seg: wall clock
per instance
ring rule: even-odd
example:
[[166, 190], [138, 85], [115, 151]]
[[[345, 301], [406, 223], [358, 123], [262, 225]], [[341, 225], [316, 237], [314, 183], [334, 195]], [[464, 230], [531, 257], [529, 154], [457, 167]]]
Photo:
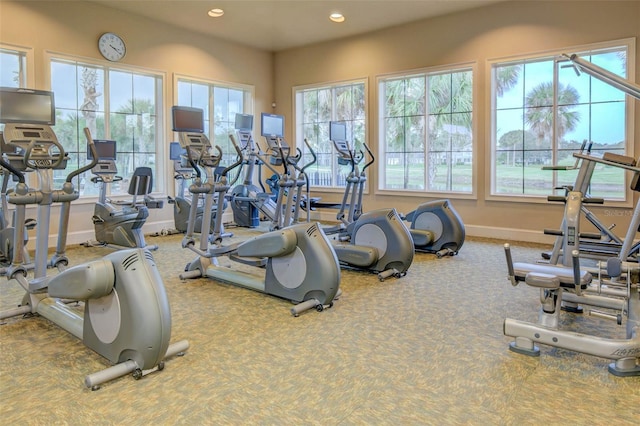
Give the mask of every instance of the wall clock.
[[99, 50], [103, 57], [109, 61], [116, 62], [120, 60], [125, 56], [126, 52], [126, 47], [123, 39], [119, 36], [113, 33], [108, 32], [101, 35], [99, 39], [98, 44]]

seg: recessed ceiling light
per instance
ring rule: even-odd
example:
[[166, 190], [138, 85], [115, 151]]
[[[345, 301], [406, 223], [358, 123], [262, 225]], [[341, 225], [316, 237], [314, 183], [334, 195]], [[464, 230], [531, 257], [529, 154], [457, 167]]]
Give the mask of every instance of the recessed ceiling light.
[[214, 18], [220, 17], [224, 15], [224, 11], [223, 10], [218, 8], [215, 8], [208, 11], [208, 15], [211, 17], [216, 17]]
[[340, 23], [345, 21], [345, 17], [340, 13], [332, 13], [330, 16], [330, 20], [334, 22]]

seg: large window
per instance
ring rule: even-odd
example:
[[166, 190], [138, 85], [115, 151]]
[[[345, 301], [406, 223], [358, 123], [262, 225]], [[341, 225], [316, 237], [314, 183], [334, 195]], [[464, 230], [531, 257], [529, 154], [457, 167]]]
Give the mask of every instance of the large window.
[[[159, 174], [157, 156], [163, 133], [161, 116], [163, 75], [149, 71], [125, 69], [113, 66], [80, 62], [72, 59], [52, 58], [50, 63], [51, 71], [51, 90], [55, 93], [56, 123], [54, 130], [70, 159], [65, 170], [54, 171], [55, 181], [63, 181], [70, 171], [87, 164], [86, 141], [83, 129], [88, 126], [94, 139], [114, 139], [117, 144], [117, 170], [124, 179], [109, 186], [108, 195], [127, 194], [129, 179], [136, 167], [147, 166], [152, 168], [155, 176]], [[81, 195], [97, 195], [98, 187], [90, 182], [88, 171], [78, 184]], [[164, 180], [156, 178], [153, 182], [155, 191], [161, 191]]]
[[[235, 113], [253, 114], [253, 88], [249, 86], [235, 85], [228, 83], [213, 82], [193, 79], [188, 77], [177, 76], [176, 80], [177, 94], [176, 92], [177, 105], [199, 108], [204, 111], [204, 124], [205, 132], [213, 145], [221, 148], [223, 155], [220, 165], [228, 165], [234, 162], [236, 158], [236, 152], [229, 139], [229, 134], [235, 132]], [[260, 118], [254, 118], [254, 129]]]
[[[558, 164], [567, 166], [575, 164], [574, 154], [585, 142], [593, 153], [612, 152], [625, 155], [632, 147], [628, 132], [628, 105], [623, 92], [585, 74], [578, 75], [561, 53], [575, 54], [622, 77], [626, 77], [628, 63], [634, 59], [628, 56], [635, 49], [630, 49], [630, 42], [581, 48], [577, 51], [557, 52], [492, 63], [492, 126], [493, 164], [491, 193], [495, 195], [545, 197], [553, 192], [555, 188], [573, 184], [578, 171], [546, 171], [541, 168], [546, 165]], [[624, 200], [626, 192], [624, 172], [621, 168], [598, 167], [593, 175], [590, 191], [592, 195], [613, 200]]]
[[295, 123], [296, 145], [303, 153], [302, 164], [310, 162], [312, 157], [304, 143], [305, 138], [317, 156], [316, 162], [306, 170], [311, 185], [319, 187], [344, 187], [347, 177], [351, 170], [348, 166], [339, 166], [337, 160], [337, 154], [333, 145], [329, 138], [329, 122], [334, 121], [345, 121], [347, 126], [347, 138], [357, 152], [364, 151], [362, 144], [366, 142], [366, 128], [365, 124], [366, 110], [366, 81], [351, 81], [347, 82], [300, 87], [294, 88], [295, 98]]
[[378, 80], [379, 94], [379, 168], [380, 177], [378, 184], [380, 190], [397, 190], [421, 192], [473, 193], [473, 72], [470, 65], [448, 69], [428, 70], [418, 73], [388, 76]]

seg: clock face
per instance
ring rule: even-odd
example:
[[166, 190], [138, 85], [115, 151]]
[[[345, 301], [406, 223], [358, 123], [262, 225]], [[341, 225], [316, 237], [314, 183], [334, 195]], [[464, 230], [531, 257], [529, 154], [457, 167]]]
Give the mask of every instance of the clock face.
[[100, 53], [104, 56], [104, 58], [110, 61], [119, 61], [125, 56], [126, 52], [126, 47], [124, 41], [118, 35], [111, 33], [104, 33], [99, 39], [98, 45]]

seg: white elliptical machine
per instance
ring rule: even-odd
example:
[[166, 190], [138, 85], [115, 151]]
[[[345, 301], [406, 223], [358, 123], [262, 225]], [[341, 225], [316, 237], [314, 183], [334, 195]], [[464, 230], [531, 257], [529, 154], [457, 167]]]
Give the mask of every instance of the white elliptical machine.
[[[96, 163], [98, 158], [89, 130], [85, 129], [88, 147], [94, 153], [94, 162], [70, 173], [61, 189], [52, 189], [53, 169], [65, 169], [67, 156], [51, 127], [55, 121], [53, 93], [26, 89], [0, 88], [0, 122], [5, 123], [4, 136], [6, 143], [16, 151], [3, 154], [0, 165], [18, 178], [19, 182], [7, 201], [15, 205], [16, 221], [13, 262], [6, 272], [8, 280], [21, 286], [26, 293], [20, 306], [0, 314], [0, 319], [29, 314], [39, 314], [80, 339], [88, 347], [104, 357], [114, 365], [106, 369], [86, 376], [85, 385], [95, 391], [103, 383], [130, 373], [137, 379], [147, 374], [164, 368], [164, 359], [184, 352], [189, 346], [186, 339], [170, 345], [171, 317], [169, 304], [161, 277], [149, 251], [142, 249], [121, 250], [97, 260], [69, 268], [65, 251], [71, 201], [80, 197], [73, 184], [73, 178], [87, 171]], [[23, 262], [24, 228], [26, 205], [37, 205], [37, 236], [34, 273], [31, 279]], [[60, 220], [56, 253], [48, 261], [48, 244], [52, 203], [61, 203]], [[35, 189], [28, 188], [24, 175], [25, 170], [35, 170], [40, 185]], [[68, 301], [84, 302], [84, 314], [69, 306]], [[47, 267], [55, 267], [60, 272], [56, 275], [47, 276]]]

